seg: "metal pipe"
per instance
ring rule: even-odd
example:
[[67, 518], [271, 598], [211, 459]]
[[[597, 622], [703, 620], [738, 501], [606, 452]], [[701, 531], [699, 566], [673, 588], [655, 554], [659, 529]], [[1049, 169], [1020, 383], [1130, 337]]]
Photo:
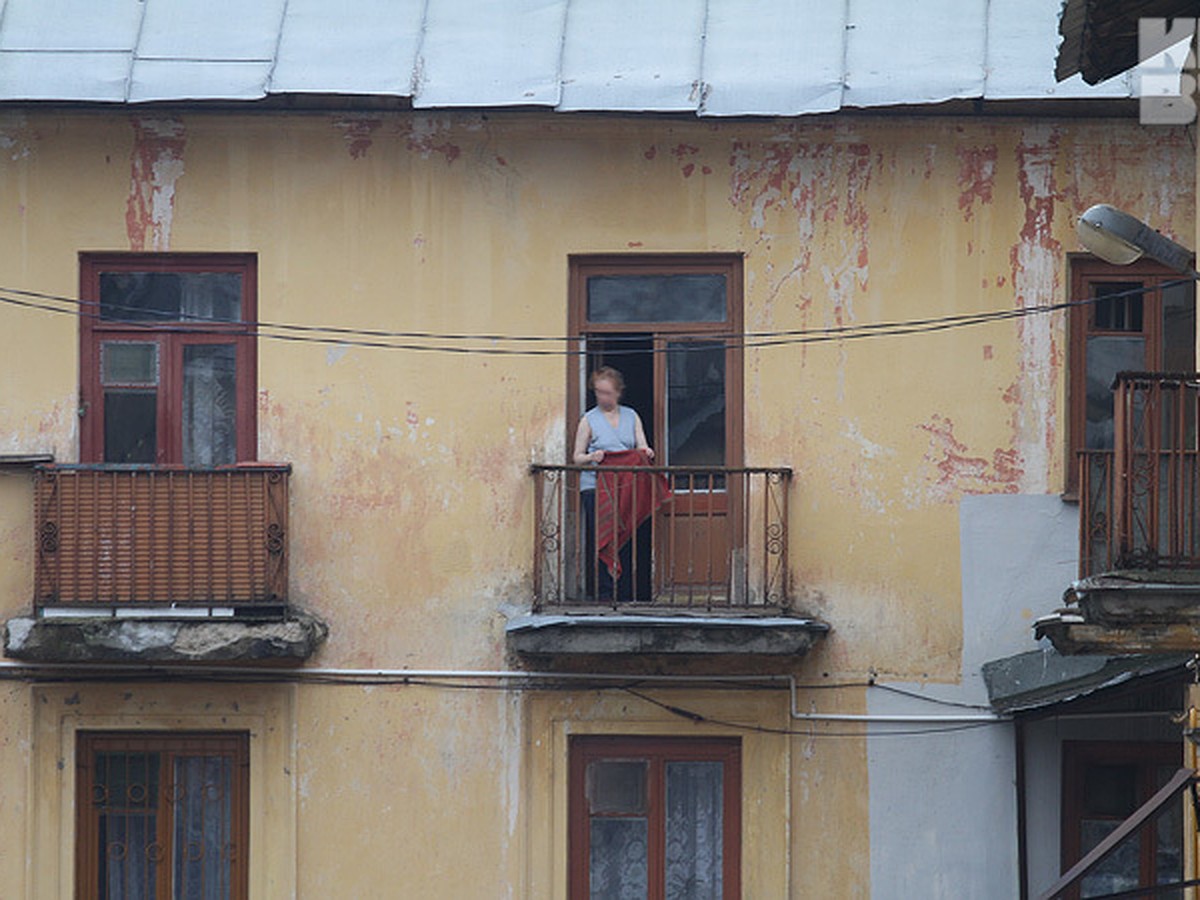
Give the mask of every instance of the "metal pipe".
[[[68, 663], [64, 664], [20, 663], [0, 660], [0, 670], [11, 669], [53, 672], [58, 671], [133, 672], [158, 672], [166, 668], [183, 673], [323, 676], [347, 678], [349, 684], [360, 678], [471, 679], [502, 680], [586, 681], [641, 682], [682, 684], [773, 683], [786, 684], [789, 691], [791, 717], [796, 720], [877, 723], [933, 723], [1000, 722], [1009, 721], [1009, 716], [995, 713], [980, 713], [937, 715], [915, 714], [856, 714], [801, 712], [796, 708], [798, 687], [793, 675], [649, 675], [604, 673], [530, 672], [515, 670], [379, 669], [360, 669], [325, 667], [306, 667], [278, 672], [261, 668], [216, 666], [206, 667], [188, 666], [175, 669], [158, 665]], [[939, 702], [930, 697], [929, 702]]]

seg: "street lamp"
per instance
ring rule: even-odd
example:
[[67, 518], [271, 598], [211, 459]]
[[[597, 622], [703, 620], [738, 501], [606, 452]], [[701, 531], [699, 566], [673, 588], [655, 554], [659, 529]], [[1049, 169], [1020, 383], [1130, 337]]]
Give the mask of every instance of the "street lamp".
[[1161, 234], [1140, 220], [1107, 204], [1097, 204], [1085, 211], [1078, 220], [1076, 230], [1080, 241], [1086, 249], [1108, 262], [1118, 265], [1130, 264], [1144, 255], [1193, 278], [1200, 279], [1200, 274], [1193, 268], [1191, 251]]

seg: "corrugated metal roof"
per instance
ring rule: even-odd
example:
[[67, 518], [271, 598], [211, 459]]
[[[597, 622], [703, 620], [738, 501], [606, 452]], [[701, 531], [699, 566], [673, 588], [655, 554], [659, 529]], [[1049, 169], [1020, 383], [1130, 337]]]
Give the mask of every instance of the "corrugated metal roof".
[[423, 104], [432, 107], [537, 105], [556, 106], [560, 99], [559, 63], [563, 53], [563, 35], [568, 5], [567, 0], [507, 0], [503, 3], [488, 3], [477, 0], [445, 0], [429, 4], [416, 70], [418, 74], [416, 87]]
[[841, 109], [932, 103], [952, 99], [1016, 99], [1132, 96], [1128, 76], [1091, 88], [1077, 76], [1060, 84], [1054, 81], [1059, 5], [1048, 0], [933, 0], [904, 4], [885, 0], [561, 0], [196, 0], [0, 0], [0, 101], [72, 101], [108, 103], [203, 100], [255, 100], [277, 95], [310, 93], [408, 98], [415, 108], [533, 106], [570, 110], [693, 112], [699, 116], [800, 115]]

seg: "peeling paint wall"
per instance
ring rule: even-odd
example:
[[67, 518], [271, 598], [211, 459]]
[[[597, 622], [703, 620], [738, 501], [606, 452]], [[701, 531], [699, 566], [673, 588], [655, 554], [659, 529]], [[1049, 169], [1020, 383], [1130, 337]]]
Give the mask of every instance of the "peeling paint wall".
[[169, 251], [174, 212], [176, 183], [184, 174], [185, 127], [179, 119], [171, 117], [156, 118], [135, 116], [131, 120], [134, 137], [130, 157], [130, 185], [126, 213], [126, 226], [130, 251]]
[[[562, 335], [566, 329], [567, 255], [581, 252], [738, 251], [745, 254], [745, 324], [750, 332], [791, 332], [1034, 307], [1065, 300], [1072, 216], [1099, 199], [1120, 205], [1188, 244], [1196, 233], [1193, 151], [1182, 130], [1140, 128], [1134, 121], [855, 117], [811, 121], [709, 122], [523, 114], [174, 114], [35, 112], [0, 116], [0, 286], [76, 297], [80, 250], [256, 251], [259, 261], [259, 316], [265, 321], [409, 331]], [[966, 495], [1054, 494], [1063, 488], [1065, 320], [1057, 312], [926, 334], [793, 344], [748, 351], [745, 361], [745, 461], [794, 467], [790, 556], [799, 606], [831, 622], [833, 634], [797, 669], [802, 680], [861, 681], [871, 669], [896, 682], [958, 684], [965, 676], [958, 505]], [[462, 356], [261, 340], [258, 354], [259, 458], [292, 462], [291, 595], [332, 624], [318, 666], [502, 669], [505, 616], [528, 608], [532, 543], [530, 461], [564, 459], [567, 366], [562, 358]], [[539, 865], [555, 865], [558, 820], [532, 817], [540, 722], [522, 698], [396, 688], [348, 691], [315, 685], [296, 689], [298, 895], [319, 897], [349, 883], [360, 896], [379, 894], [379, 883], [345, 851], [366, 802], [388, 825], [363, 839], [371, 855], [411, 859], [409, 896], [435, 896], [442, 877], [454, 896], [492, 898], [499, 878], [514, 896], [561, 896], [566, 887]], [[758, 755], [753, 779], [773, 773], [789, 785], [788, 873], [793, 895], [859, 872], [843, 897], [871, 894], [866, 747], [816, 737]], [[0, 306], [0, 449], [77, 458], [78, 331], [70, 316]], [[7, 617], [29, 607], [33, 523], [24, 474], [0, 483], [0, 611]], [[0, 811], [23, 808], [28, 689], [6, 690]], [[804, 704], [850, 710], [867, 708], [862, 691], [813, 691]], [[663, 712], [638, 711], [640, 727], [670, 734], [691, 726]], [[23, 884], [22, 853], [0, 852], [2, 883]], [[598, 708], [582, 717], [621, 722], [620, 713]], [[417, 821], [422, 834], [392, 840]]]

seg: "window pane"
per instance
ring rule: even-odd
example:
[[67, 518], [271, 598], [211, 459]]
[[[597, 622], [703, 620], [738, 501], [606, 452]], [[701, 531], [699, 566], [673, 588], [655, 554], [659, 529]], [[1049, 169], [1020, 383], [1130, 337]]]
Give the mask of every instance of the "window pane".
[[159, 360], [157, 343], [149, 342], [104, 342], [101, 347], [101, 377], [103, 385], [129, 385], [156, 386], [159, 381]]
[[[1081, 881], [1081, 898], [1093, 897], [1138, 887], [1140, 883], [1140, 834], [1135, 834], [1119, 844], [1116, 849]], [[1084, 819], [1081, 823], [1081, 858], [1121, 824], [1120, 820], [1092, 820]]]
[[156, 462], [157, 440], [156, 428], [157, 410], [157, 393], [153, 390], [132, 390], [110, 389], [104, 391], [104, 461], [111, 463], [152, 463]]
[[676, 275], [622, 275], [589, 277], [587, 287], [587, 316], [589, 321], [599, 323], [641, 322], [721, 322], [726, 320], [725, 276], [717, 274], [680, 274]]
[[725, 348], [720, 342], [670, 342], [667, 348], [667, 462], [671, 465], [724, 465], [726, 443], [725, 420]]
[[1141, 332], [1143, 328], [1143, 294], [1131, 293], [1144, 287], [1143, 282], [1092, 282], [1092, 296], [1099, 299], [1094, 303], [1093, 320], [1095, 329], [1102, 330]]
[[646, 790], [648, 763], [644, 760], [623, 761], [619, 760], [599, 760], [589, 763], [587, 771], [587, 789], [589, 810], [592, 814], [603, 813], [627, 813], [640, 814], [646, 811]]
[[723, 866], [723, 763], [714, 761], [701, 762], [667, 762], [666, 767], [666, 900], [719, 900], [722, 896]]
[[1138, 804], [1137, 789], [1137, 767], [1133, 765], [1093, 765], [1086, 766], [1084, 773], [1084, 814], [1092, 816], [1105, 816], [1124, 819], [1135, 810]]
[[161, 847], [155, 842], [156, 818], [152, 812], [127, 812], [120, 814], [101, 814], [99, 820], [99, 832], [101, 851], [99, 882], [105, 892], [104, 897], [110, 900], [151, 900], [155, 897], [155, 880], [157, 876], [157, 865], [161, 858]]
[[590, 823], [589, 869], [590, 893], [592, 900], [645, 900], [648, 892], [647, 843], [648, 827], [646, 818], [613, 818], [593, 817]]
[[100, 274], [100, 314], [102, 319], [134, 321], [241, 321], [242, 276], [238, 273], [220, 272], [111, 272]]
[[1112, 382], [1119, 371], [1141, 371], [1146, 369], [1145, 340], [1142, 336], [1110, 336], [1092, 335], [1087, 338], [1086, 353], [1086, 430], [1085, 441], [1087, 449], [1113, 449], [1113, 403]]
[[185, 465], [229, 465], [236, 461], [236, 347], [231, 344], [194, 344], [183, 347], [183, 403], [182, 407], [183, 461]]
[[157, 805], [159, 790], [159, 761], [158, 754], [132, 753], [95, 753], [92, 798], [98, 812], [98, 866], [99, 882], [108, 898], [115, 900], [140, 900], [153, 898], [158, 864], [162, 858], [162, 848], [157, 842]]
[[[1155, 834], [1156, 838], [1155, 855], [1156, 884], [1167, 884], [1183, 880], [1183, 818], [1182, 799], [1172, 802], [1155, 821]], [[1176, 766], [1158, 766], [1156, 773], [1156, 788], [1161, 788], [1175, 772]], [[1162, 900], [1178, 900], [1182, 895], [1182, 890], [1160, 894]]]
[[1195, 338], [1196, 324], [1193, 282], [1165, 287], [1162, 291], [1163, 323], [1163, 358], [1162, 367], [1164, 371], [1179, 373], [1195, 371]]
[[233, 763], [229, 756], [183, 756], [175, 758], [174, 773], [175, 783], [172, 791], [174, 856], [174, 900], [222, 900], [230, 896], [234, 848], [232, 830]]

